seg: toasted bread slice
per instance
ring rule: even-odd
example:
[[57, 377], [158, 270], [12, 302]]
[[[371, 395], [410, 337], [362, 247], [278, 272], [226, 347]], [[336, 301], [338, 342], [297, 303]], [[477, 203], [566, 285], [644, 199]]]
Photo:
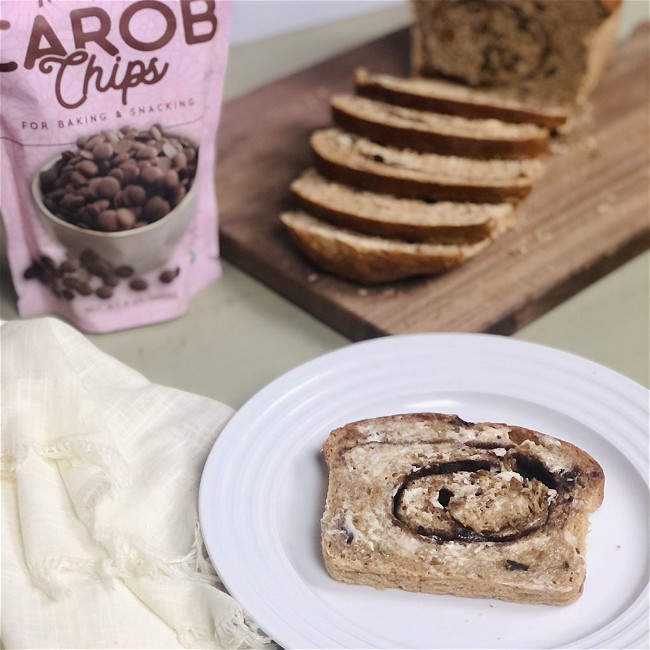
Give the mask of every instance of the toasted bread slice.
[[568, 442], [525, 428], [497, 423], [469, 423], [452, 414], [423, 413], [388, 416], [354, 422], [332, 431], [322, 447], [330, 476], [322, 525], [322, 553], [327, 571], [337, 580], [382, 588], [399, 587], [411, 591], [500, 599], [517, 602], [560, 605], [574, 602], [582, 592], [586, 574], [586, 539], [589, 514], [600, 506], [604, 493], [604, 473], [592, 456]]

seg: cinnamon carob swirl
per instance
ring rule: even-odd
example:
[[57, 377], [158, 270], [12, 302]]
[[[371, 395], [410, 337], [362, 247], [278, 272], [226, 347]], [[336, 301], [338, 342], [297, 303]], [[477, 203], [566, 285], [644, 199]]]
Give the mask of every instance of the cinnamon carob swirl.
[[597, 462], [582, 450], [569, 443], [535, 431], [503, 424], [466, 422], [454, 415], [423, 413], [390, 416], [351, 423], [332, 432], [324, 443], [324, 455], [330, 476], [325, 510], [321, 523], [323, 557], [330, 576], [347, 583], [371, 585], [378, 588], [400, 587], [406, 590], [494, 598], [528, 603], [569, 604], [581, 595], [586, 573], [586, 537], [589, 514], [602, 504], [605, 476]]

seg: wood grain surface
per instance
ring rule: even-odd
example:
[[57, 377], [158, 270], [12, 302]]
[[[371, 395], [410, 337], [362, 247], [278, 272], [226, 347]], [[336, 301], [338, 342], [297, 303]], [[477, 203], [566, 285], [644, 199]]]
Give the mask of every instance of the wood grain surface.
[[308, 140], [312, 130], [332, 125], [328, 100], [332, 92], [353, 91], [353, 71], [360, 65], [377, 72], [407, 74], [408, 34], [404, 29], [225, 103], [218, 140], [217, 190], [220, 209], [220, 239], [222, 256], [351, 339], [358, 340], [381, 335], [432, 331], [461, 331], [510, 334], [650, 246], [648, 130], [649, 116], [648, 57], [649, 30], [646, 24], [615, 49], [609, 67], [592, 97], [588, 118], [566, 142], [558, 142], [548, 161], [548, 170], [528, 198], [519, 205], [519, 225], [464, 265], [439, 276], [369, 287], [354, 284], [319, 271], [295, 249], [279, 221], [280, 212], [294, 205], [288, 188], [292, 180], [313, 162]]

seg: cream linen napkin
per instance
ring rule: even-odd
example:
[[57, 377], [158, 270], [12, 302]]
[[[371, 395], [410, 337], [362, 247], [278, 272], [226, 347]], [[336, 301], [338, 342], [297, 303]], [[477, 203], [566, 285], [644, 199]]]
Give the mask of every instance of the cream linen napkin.
[[259, 647], [268, 641], [246, 617], [236, 602], [225, 593], [205, 553], [198, 522], [197, 503], [199, 480], [205, 459], [217, 435], [233, 412], [230, 408], [213, 400], [152, 384], [136, 372], [103, 353], [71, 327], [53, 318], [6, 322], [0, 327], [2, 376], [2, 642], [5, 648], [100, 648]]

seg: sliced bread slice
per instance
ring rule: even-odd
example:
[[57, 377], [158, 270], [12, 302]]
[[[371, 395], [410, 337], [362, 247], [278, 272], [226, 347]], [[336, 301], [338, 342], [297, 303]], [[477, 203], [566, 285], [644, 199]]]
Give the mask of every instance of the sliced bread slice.
[[336, 94], [331, 99], [332, 118], [340, 128], [365, 137], [380, 144], [429, 152], [473, 158], [530, 158], [544, 154], [548, 149], [549, 131], [533, 124], [515, 124], [493, 119], [472, 119], [426, 111], [411, 109], [364, 97], [347, 94]]
[[366, 191], [327, 180], [314, 169], [308, 169], [292, 183], [291, 189], [301, 207], [307, 212], [332, 224], [366, 234], [414, 242], [445, 243], [471, 243], [495, 236], [515, 223], [515, 209], [511, 203], [487, 204], [444, 202], [429, 202]]
[[491, 240], [487, 239], [471, 244], [453, 245], [404, 242], [400, 240], [369, 236], [337, 227], [301, 211], [281, 213], [280, 218], [297, 246], [321, 269], [352, 281], [367, 284], [387, 282], [405, 278], [439, 273], [460, 264], [484, 249]]
[[316, 166], [323, 175], [331, 180], [368, 190], [410, 198], [488, 203], [517, 202], [529, 194], [533, 183], [543, 173], [544, 165], [540, 159], [512, 160], [482, 160], [420, 152], [380, 145], [368, 139], [334, 128], [315, 131], [311, 137], [311, 145], [316, 157]]
[[417, 77], [399, 77], [386, 74], [372, 73], [363, 67], [355, 71], [355, 84], [357, 93], [362, 96], [392, 104], [419, 110], [459, 116], [472, 119], [497, 119], [505, 122], [534, 124], [552, 129], [562, 126], [569, 118], [569, 111], [565, 108], [553, 108], [546, 106], [537, 106], [500, 96], [498, 90], [480, 89], [440, 79], [429, 79]]
[[586, 574], [586, 539], [589, 515], [602, 504], [605, 478], [602, 468], [588, 453], [563, 440], [530, 429], [499, 423], [471, 423], [451, 414], [415, 413], [394, 415], [353, 422], [331, 432], [322, 447], [330, 478], [321, 525], [322, 550], [326, 569], [333, 578], [348, 583], [370, 585], [379, 589], [398, 587], [411, 591], [499, 599], [527, 603], [562, 605], [575, 601], [581, 595]]

